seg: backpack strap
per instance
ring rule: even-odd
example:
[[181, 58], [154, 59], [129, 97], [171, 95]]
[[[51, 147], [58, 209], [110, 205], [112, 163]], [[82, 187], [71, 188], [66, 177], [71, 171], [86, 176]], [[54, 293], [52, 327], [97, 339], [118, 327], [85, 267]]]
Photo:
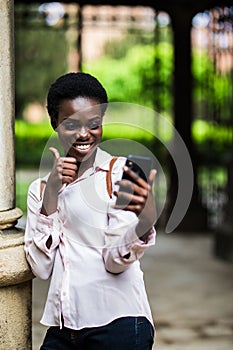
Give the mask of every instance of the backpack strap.
[[113, 166], [117, 159], [117, 157], [113, 157], [110, 162], [109, 167], [109, 171], [107, 171], [106, 176], [106, 181], [107, 191], [111, 199], [112, 197], [112, 184], [111, 175]]

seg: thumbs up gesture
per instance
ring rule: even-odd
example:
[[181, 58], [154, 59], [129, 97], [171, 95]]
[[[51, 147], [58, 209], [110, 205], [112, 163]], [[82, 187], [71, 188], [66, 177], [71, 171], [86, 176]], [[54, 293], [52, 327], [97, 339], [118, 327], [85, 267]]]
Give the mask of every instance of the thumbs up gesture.
[[52, 147], [49, 149], [52, 153], [54, 158], [53, 166], [46, 184], [43, 200], [42, 206], [41, 213], [45, 215], [49, 215], [57, 210], [57, 199], [58, 193], [64, 183], [68, 184], [74, 181], [76, 175], [77, 167], [76, 163], [76, 159], [72, 157], [61, 157], [57, 149]]
[[61, 157], [57, 149], [52, 147], [48, 149], [52, 152], [54, 159], [53, 165], [50, 176], [48, 181], [51, 186], [58, 191], [64, 183], [70, 184], [69, 183], [73, 182], [74, 179], [76, 175], [77, 167], [76, 163], [76, 159], [72, 157]]

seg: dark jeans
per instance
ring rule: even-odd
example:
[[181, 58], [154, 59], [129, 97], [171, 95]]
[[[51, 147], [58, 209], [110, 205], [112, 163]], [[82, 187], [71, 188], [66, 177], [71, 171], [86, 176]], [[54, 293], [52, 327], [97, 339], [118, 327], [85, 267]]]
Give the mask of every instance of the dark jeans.
[[152, 326], [148, 320], [144, 317], [125, 317], [115, 320], [107, 325], [99, 327], [85, 328], [77, 331], [66, 328], [61, 329], [58, 327], [51, 327], [49, 328], [45, 337], [44, 342], [40, 349], [41, 350], [152, 350], [154, 331]]

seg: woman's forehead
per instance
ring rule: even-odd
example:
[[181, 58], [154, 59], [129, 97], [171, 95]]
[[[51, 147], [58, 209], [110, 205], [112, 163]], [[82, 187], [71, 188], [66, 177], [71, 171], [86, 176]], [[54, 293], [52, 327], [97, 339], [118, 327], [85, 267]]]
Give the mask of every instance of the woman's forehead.
[[59, 108], [59, 116], [62, 117], [70, 118], [74, 119], [87, 118], [91, 118], [95, 116], [100, 116], [101, 118], [101, 106], [96, 99], [89, 98], [83, 97], [78, 97], [76, 98], [71, 100], [69, 99], [65, 99], [61, 101]]

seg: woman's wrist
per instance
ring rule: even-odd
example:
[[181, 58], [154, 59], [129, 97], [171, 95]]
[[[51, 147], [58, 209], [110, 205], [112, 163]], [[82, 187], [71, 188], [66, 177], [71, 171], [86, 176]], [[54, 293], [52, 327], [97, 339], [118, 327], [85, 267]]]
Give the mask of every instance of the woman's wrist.
[[42, 204], [41, 213], [42, 214], [46, 216], [48, 216], [56, 212], [57, 208], [57, 203], [58, 193], [50, 188], [46, 186]]
[[146, 242], [148, 238], [154, 231], [154, 230], [153, 226], [149, 226], [148, 224], [144, 224], [140, 222], [139, 222], [137, 226], [136, 227], [136, 233], [139, 239], [145, 242], [145, 240]]

